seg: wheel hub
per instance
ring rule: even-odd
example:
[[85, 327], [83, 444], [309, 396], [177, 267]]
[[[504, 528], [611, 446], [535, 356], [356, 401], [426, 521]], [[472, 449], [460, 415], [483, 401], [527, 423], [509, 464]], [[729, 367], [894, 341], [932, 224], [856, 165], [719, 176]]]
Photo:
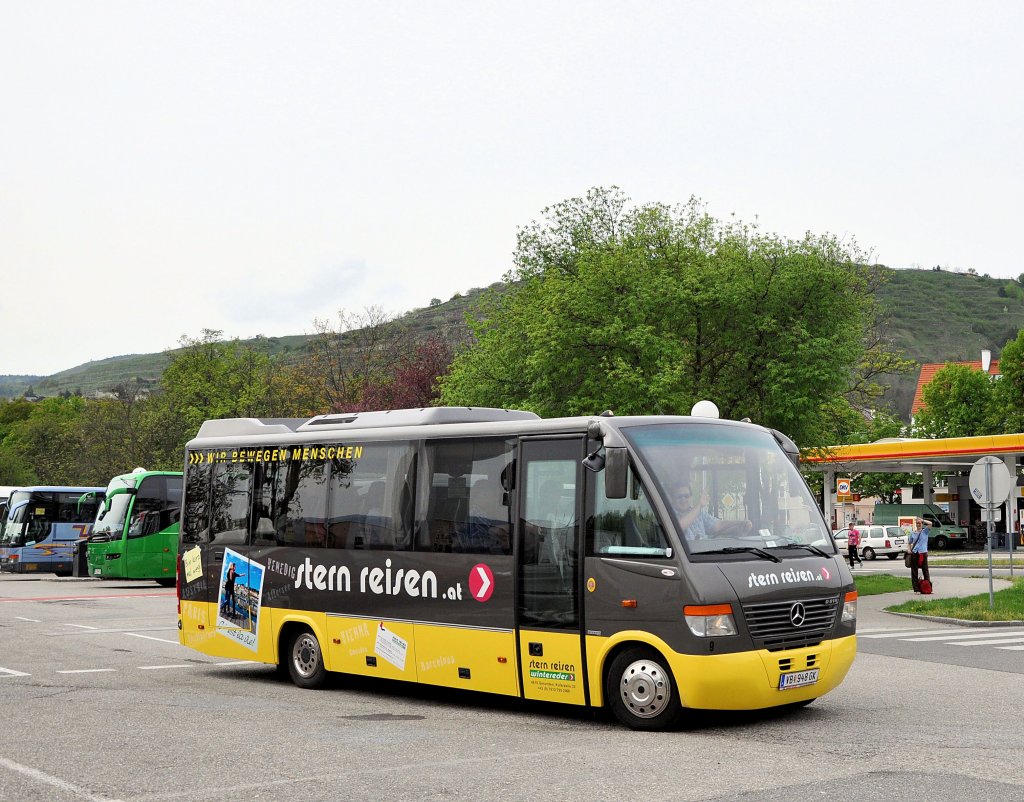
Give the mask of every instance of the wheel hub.
[[648, 660], [639, 660], [627, 666], [621, 678], [620, 691], [623, 703], [635, 715], [642, 718], [653, 718], [665, 710], [671, 698], [671, 686], [667, 676], [658, 664]]

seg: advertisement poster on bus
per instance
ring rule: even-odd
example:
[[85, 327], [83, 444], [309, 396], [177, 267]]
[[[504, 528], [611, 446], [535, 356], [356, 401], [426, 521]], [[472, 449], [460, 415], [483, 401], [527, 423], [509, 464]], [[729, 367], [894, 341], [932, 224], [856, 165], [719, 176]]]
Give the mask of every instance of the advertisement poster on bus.
[[255, 652], [258, 646], [258, 622], [262, 598], [264, 565], [249, 560], [242, 555], [230, 549], [226, 549], [220, 579], [220, 587], [218, 599], [217, 632], [237, 642]]

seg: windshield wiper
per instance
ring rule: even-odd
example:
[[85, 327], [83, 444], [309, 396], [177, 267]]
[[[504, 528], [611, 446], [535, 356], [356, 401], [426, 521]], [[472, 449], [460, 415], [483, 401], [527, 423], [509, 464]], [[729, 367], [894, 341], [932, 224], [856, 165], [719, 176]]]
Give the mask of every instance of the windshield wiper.
[[820, 556], [827, 558], [833, 556], [821, 549], [811, 544], [793, 543], [787, 543], [787, 544], [776, 548], [787, 549], [802, 548], [807, 549]]
[[782, 560], [764, 549], [756, 547], [745, 546], [743, 547], [727, 547], [714, 550], [694, 552], [697, 554], [723, 554], [746, 553], [754, 554], [764, 559], [778, 563]]

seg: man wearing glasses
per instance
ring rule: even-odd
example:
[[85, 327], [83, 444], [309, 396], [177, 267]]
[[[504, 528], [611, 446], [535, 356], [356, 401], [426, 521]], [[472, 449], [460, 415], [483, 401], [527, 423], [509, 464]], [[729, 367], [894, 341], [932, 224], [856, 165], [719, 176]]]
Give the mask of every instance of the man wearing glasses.
[[686, 539], [691, 540], [707, 539], [727, 534], [739, 534], [752, 530], [752, 524], [749, 520], [723, 521], [709, 514], [705, 509], [710, 499], [706, 489], [702, 492], [698, 504], [694, 503], [693, 495], [689, 485], [682, 484], [676, 486], [672, 494], [672, 499], [677, 515], [677, 519]]

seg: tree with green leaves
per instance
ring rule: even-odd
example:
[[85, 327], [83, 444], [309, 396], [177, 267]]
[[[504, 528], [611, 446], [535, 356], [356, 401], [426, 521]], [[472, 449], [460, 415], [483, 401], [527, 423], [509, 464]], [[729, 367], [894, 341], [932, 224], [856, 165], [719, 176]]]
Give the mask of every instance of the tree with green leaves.
[[168, 352], [169, 363], [161, 378], [161, 390], [171, 407], [181, 419], [183, 430], [194, 437], [203, 421], [213, 418], [258, 416], [265, 413], [268, 392], [271, 358], [265, 351], [237, 340], [222, 340], [222, 331], [204, 329], [200, 338], [181, 337], [179, 349]]
[[3, 443], [11, 451], [22, 469], [29, 468], [37, 483], [49, 485], [62, 484], [93, 484], [94, 477], [82, 459], [80, 419], [86, 403], [82, 398], [72, 397], [68, 399], [53, 397], [34, 403], [29, 416], [13, 425]]
[[914, 418], [913, 429], [914, 436], [932, 438], [973, 436], [999, 433], [1001, 429], [995, 398], [994, 384], [988, 374], [965, 365], [950, 363], [935, 373], [932, 379], [922, 390], [923, 407]]
[[1020, 330], [1015, 339], [1007, 342], [1000, 355], [999, 368], [1002, 376], [993, 387], [996, 411], [1000, 424], [1000, 431], [1010, 433], [1024, 432], [1024, 330]]
[[736, 221], [723, 222], [710, 217], [696, 198], [677, 208], [656, 204], [634, 207], [618, 189], [598, 189], [545, 210], [543, 218], [519, 231], [514, 268], [505, 278], [512, 286], [501, 293], [490, 292], [470, 324], [476, 342], [458, 355], [449, 374], [442, 381], [443, 403], [527, 408], [544, 416], [595, 413], [609, 407], [619, 414], [688, 413], [695, 400], [713, 399], [725, 417], [749, 419], [781, 429], [805, 445], [826, 443], [835, 433], [830, 409], [850, 404], [849, 393], [872, 394], [864, 379], [865, 365], [893, 364], [883, 342], [867, 345], [879, 317], [872, 290], [876, 275], [856, 246], [829, 235], [790, 240]]

